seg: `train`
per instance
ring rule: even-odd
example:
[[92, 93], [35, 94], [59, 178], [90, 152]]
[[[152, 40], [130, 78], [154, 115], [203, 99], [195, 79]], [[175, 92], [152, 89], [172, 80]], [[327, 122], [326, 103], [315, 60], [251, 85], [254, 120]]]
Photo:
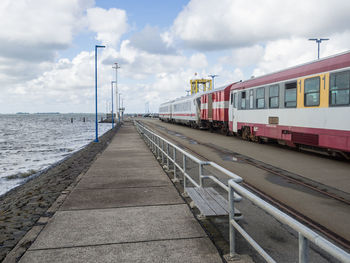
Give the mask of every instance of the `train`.
[[332, 155], [340, 154], [349, 159], [350, 155], [350, 51], [321, 59], [248, 80], [231, 83], [215, 89], [178, 98], [161, 104], [159, 108], [159, 116], [160, 120], [173, 123], [181, 123], [194, 128], [214, 130], [220, 129], [223, 133], [240, 136], [246, 140], [261, 142], [274, 141], [292, 147], [301, 147], [321, 150]]

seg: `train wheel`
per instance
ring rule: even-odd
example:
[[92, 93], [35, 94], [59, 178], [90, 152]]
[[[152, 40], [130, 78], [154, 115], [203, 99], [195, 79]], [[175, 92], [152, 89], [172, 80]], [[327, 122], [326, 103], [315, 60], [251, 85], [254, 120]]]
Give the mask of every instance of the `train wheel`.
[[250, 137], [250, 128], [248, 127], [243, 127], [242, 132], [242, 138], [245, 140], [249, 141]]

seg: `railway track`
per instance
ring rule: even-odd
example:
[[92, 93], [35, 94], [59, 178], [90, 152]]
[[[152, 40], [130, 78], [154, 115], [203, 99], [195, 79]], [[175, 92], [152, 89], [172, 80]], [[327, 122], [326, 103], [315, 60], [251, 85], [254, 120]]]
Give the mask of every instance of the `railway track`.
[[[247, 164], [263, 170], [299, 186], [318, 193], [324, 196], [345, 204], [350, 206], [350, 199], [346, 196], [340, 196], [334, 193], [329, 192], [322, 187], [320, 188], [314, 185], [313, 181], [305, 182], [303, 177], [289, 172], [254, 159], [226, 149], [210, 143], [206, 143], [190, 137], [178, 133], [174, 134], [174, 132], [161, 125], [147, 122], [146, 125], [156, 130], [168, 139], [173, 139], [172, 136], [175, 135], [178, 137], [184, 137], [193, 144], [199, 144], [224, 155], [231, 155], [238, 159], [237, 161], [245, 162]], [[243, 185], [248, 189], [280, 209], [298, 220], [302, 223], [316, 230], [336, 243], [340, 245], [349, 251], [350, 251], [350, 241], [325, 227], [314, 220], [299, 212], [295, 209], [271, 196], [257, 187], [247, 182], [243, 182]], [[209, 161], [206, 157], [199, 153], [194, 151], [182, 143], [176, 141], [177, 145], [198, 156], [202, 159]]]

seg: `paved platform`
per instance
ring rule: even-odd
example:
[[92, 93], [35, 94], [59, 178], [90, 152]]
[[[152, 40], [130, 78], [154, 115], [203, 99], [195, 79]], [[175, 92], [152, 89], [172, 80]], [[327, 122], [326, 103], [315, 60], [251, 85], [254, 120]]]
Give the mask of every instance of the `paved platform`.
[[69, 195], [63, 204], [50, 220], [36, 240], [23, 256], [20, 262], [159, 262], [223, 262], [217, 250], [195, 218], [155, 159], [137, 133], [131, 123], [127, 123], [120, 130], [108, 147], [98, 158]]

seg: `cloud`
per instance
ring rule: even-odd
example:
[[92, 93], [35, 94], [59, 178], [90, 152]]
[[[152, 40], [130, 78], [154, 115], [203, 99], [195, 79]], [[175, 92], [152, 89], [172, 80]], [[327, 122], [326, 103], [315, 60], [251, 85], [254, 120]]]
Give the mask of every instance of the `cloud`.
[[161, 34], [158, 28], [156, 27], [152, 27], [148, 25], [146, 25], [144, 29], [141, 31], [134, 34], [130, 39], [130, 44], [136, 48], [137, 48], [144, 51], [155, 54], [174, 54], [176, 51], [172, 46], [167, 34]]
[[258, 63], [262, 58], [263, 57], [265, 48], [261, 45], [252, 45], [254, 46], [250, 46], [241, 48], [237, 48], [233, 50], [232, 50], [231, 54], [224, 56], [223, 56], [218, 59], [218, 62], [223, 64], [232, 65], [239, 67], [244, 67]]
[[199, 50], [210, 50], [227, 49], [253, 45], [264, 42], [275, 40], [292, 36], [305, 38], [314, 37], [326, 37], [334, 33], [340, 33], [349, 29], [350, 21], [350, 16], [347, 14], [350, 9], [350, 2], [346, 0], [333, 1], [325, 0], [289, 0], [283, 1], [267, 0], [263, 2], [256, 0], [247, 1], [243, 0], [221, 0], [219, 5], [215, 0], [191, 0], [174, 21], [172, 32], [175, 36], [181, 39], [187, 47], [193, 48]]
[[121, 67], [121, 72], [124, 72], [125, 76], [135, 79], [143, 79], [147, 78], [152, 75], [164, 72], [171, 72], [178, 71], [180, 68], [185, 66], [187, 61], [185, 56], [180, 55], [176, 54], [156, 54], [150, 53], [132, 46], [130, 40], [124, 40], [121, 44], [120, 50], [115, 57], [116, 62], [120, 63]]
[[93, 8], [87, 9], [88, 28], [93, 31], [97, 33], [96, 39], [103, 44], [111, 46], [116, 46], [119, 41], [121, 36], [126, 32], [128, 28], [126, 12], [124, 10], [113, 8], [107, 10], [97, 7]]
[[[258, 76], [276, 71], [286, 69], [284, 68], [295, 66], [312, 61], [317, 59], [317, 44], [304, 38], [296, 37], [289, 38], [281, 39], [273, 41], [268, 41], [262, 55], [260, 60], [255, 62], [255, 68], [253, 72], [253, 76]], [[322, 58], [343, 52], [348, 50], [348, 44], [350, 40], [350, 31], [346, 31], [339, 34], [338, 33], [330, 35], [330, 41], [324, 42], [321, 43], [320, 56]]]
[[0, 3], [0, 44], [1, 42], [0, 57], [15, 58], [20, 60], [37, 61], [53, 60], [55, 56], [56, 51], [69, 47], [72, 41], [74, 33], [81, 28], [83, 15], [85, 9], [93, 4], [93, 0], [75, 0], [49, 1], [41, 0], [31, 1], [19, 0], [15, 1], [9, 0], [2, 0]]

